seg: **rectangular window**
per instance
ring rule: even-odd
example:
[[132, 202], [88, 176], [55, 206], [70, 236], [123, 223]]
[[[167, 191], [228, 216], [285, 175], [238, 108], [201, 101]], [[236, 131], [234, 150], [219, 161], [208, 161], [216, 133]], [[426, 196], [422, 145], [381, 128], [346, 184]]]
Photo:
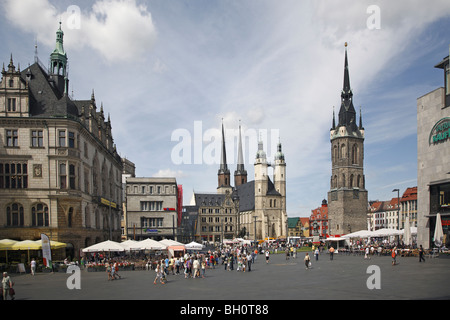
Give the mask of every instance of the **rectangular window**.
[[65, 130], [59, 130], [58, 133], [58, 137], [59, 147], [66, 147], [66, 134]]
[[69, 132], [68, 137], [69, 148], [75, 148], [75, 133], [73, 132]]
[[0, 163], [0, 189], [24, 189], [28, 188], [28, 182], [27, 163]]
[[66, 164], [62, 163], [61, 165], [60, 163], [59, 170], [60, 188], [61, 189], [67, 189], [67, 179]]
[[143, 228], [158, 227], [162, 227], [163, 225], [163, 218], [142, 218], [141, 223]]
[[16, 110], [16, 99], [14, 98], [8, 98], [8, 112], [15, 112]]
[[141, 211], [162, 211], [162, 206], [163, 202], [157, 201], [142, 201], [140, 202], [141, 206]]
[[9, 147], [18, 147], [18, 130], [16, 129], [7, 129], [6, 132], [6, 146]]
[[31, 146], [34, 147], [43, 147], [43, 131], [41, 130], [32, 130], [31, 133]]
[[75, 165], [69, 165], [69, 185], [70, 189], [76, 189], [76, 178], [75, 169]]

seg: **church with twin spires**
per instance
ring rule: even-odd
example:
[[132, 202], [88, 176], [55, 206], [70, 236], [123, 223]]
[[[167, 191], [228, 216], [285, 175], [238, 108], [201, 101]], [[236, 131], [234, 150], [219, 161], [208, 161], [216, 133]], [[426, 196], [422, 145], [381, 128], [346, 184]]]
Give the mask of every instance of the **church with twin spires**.
[[[281, 143], [278, 143], [273, 163], [269, 163], [261, 140], [258, 144], [258, 150], [255, 158], [254, 167], [255, 180], [248, 181], [248, 175], [244, 163], [242, 144], [241, 126], [239, 126], [238, 154], [236, 170], [234, 172], [234, 186], [231, 185], [231, 173], [227, 163], [225, 136], [225, 130], [222, 123], [222, 139], [220, 164], [218, 172], [218, 187], [215, 193], [194, 193], [191, 205], [198, 206], [198, 221], [196, 231], [196, 240], [222, 243], [223, 240], [230, 240], [238, 237], [253, 240], [259, 240], [267, 238], [285, 238], [287, 233], [286, 192], [286, 165]], [[273, 169], [272, 180], [269, 174], [269, 166]]]

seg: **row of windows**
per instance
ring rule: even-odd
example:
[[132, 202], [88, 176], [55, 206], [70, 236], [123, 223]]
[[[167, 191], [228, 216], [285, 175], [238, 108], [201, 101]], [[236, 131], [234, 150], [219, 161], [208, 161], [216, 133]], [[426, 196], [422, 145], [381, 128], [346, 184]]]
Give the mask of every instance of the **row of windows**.
[[13, 162], [9, 163], [0, 163], [0, 189], [26, 189], [28, 186], [28, 170], [27, 163], [17, 162]]
[[201, 220], [202, 223], [219, 223], [223, 222], [226, 223], [232, 223], [233, 221], [233, 217], [224, 217], [223, 221], [222, 222], [220, 217], [202, 217]]
[[141, 218], [141, 227], [145, 228], [152, 227], [162, 227], [163, 225], [163, 218]]
[[[201, 229], [202, 232], [222, 232], [222, 227], [220, 226], [202, 226]], [[233, 232], [233, 226], [224, 226], [223, 231], [226, 232]]]
[[163, 209], [163, 202], [161, 201], [141, 201], [140, 203], [141, 207], [141, 211], [162, 211]]
[[164, 190], [164, 194], [176, 194], [176, 186], [171, 186], [173, 187], [167, 186], [128, 186], [127, 189], [127, 193], [130, 194], [134, 193], [135, 194], [162, 194]]
[[[18, 203], [12, 203], [6, 207], [6, 226], [17, 226], [24, 227], [24, 209], [22, 205]], [[32, 206], [30, 214], [31, 214], [31, 226], [41, 227], [45, 226], [49, 226], [49, 218], [48, 207], [44, 204], [39, 203]]]
[[229, 208], [222, 209], [222, 210], [218, 208], [212, 209], [214, 208], [202, 208], [201, 211], [202, 214], [207, 214], [205, 213], [213, 214], [213, 213], [217, 214], [221, 213], [221, 211], [225, 214], [231, 214], [233, 213], [233, 209]]
[[[335, 161], [339, 159], [346, 159], [347, 157], [347, 147], [344, 143], [340, 145], [334, 145], [332, 154], [333, 158], [332, 160]], [[352, 164], [358, 164], [359, 160], [359, 150], [357, 144], [353, 144], [352, 148], [351, 149], [351, 156], [350, 154]]]
[[[28, 189], [28, 166], [27, 162], [0, 162], [0, 189]], [[69, 162], [59, 162], [58, 167], [58, 178], [59, 188], [65, 190], [77, 190], [79, 178], [76, 165]], [[100, 183], [102, 187], [101, 194], [109, 198], [114, 199], [119, 194], [113, 184], [114, 175], [108, 180], [106, 176], [106, 171], [102, 173], [101, 181], [96, 181], [99, 177], [96, 170], [93, 170], [94, 182], [94, 195], [98, 195], [98, 183]], [[89, 187], [89, 171], [85, 171], [84, 179], [85, 185], [84, 185], [86, 194], [90, 192]], [[42, 173], [38, 171], [37, 176], [40, 176]], [[154, 209], [158, 211], [163, 209]]]
[[[58, 130], [58, 147], [64, 147], [75, 148], [75, 133], [71, 131], [62, 130]], [[5, 138], [6, 147], [19, 147], [19, 138], [18, 129], [5, 129]], [[43, 130], [34, 130], [34, 129], [30, 131], [30, 147], [44, 147]]]
[[342, 180], [338, 181], [338, 176], [336, 175], [332, 178], [331, 185], [332, 189], [338, 188], [338, 184], [342, 187], [347, 187], [347, 183], [350, 188], [356, 187], [359, 188], [364, 188], [363, 181], [363, 180], [360, 174], [356, 178], [352, 173], [350, 176], [348, 181], [347, 182], [345, 174], [342, 174], [341, 179]]

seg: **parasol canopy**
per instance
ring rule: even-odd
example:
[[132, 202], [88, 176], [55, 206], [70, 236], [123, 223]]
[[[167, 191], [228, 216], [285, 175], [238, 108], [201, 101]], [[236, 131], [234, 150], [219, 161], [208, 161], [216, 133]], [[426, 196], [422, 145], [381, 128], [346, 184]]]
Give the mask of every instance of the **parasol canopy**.
[[204, 246], [203, 245], [198, 243], [194, 241], [185, 245], [185, 248], [189, 250], [199, 250], [203, 249]]
[[121, 252], [125, 251], [124, 247], [119, 244], [119, 243], [109, 240], [102, 242], [93, 245], [82, 250], [84, 252], [100, 252], [104, 251], [113, 252]]
[[25, 240], [23, 241], [19, 241], [12, 245], [11, 250], [38, 250], [42, 249], [42, 247], [41, 240], [38, 240], [38, 242], [33, 240]]
[[167, 246], [159, 242], [149, 238], [144, 240], [143, 240], [136, 243], [130, 246], [130, 250], [165, 250]]
[[12, 246], [19, 241], [15, 240], [7, 239], [3, 239], [1, 240], [0, 241], [0, 250], [12, 250]]
[[440, 213], [437, 213], [436, 218], [436, 222], [434, 236], [434, 242], [437, 247], [438, 247], [442, 246], [443, 242], [443, 230], [442, 226], [441, 217]]

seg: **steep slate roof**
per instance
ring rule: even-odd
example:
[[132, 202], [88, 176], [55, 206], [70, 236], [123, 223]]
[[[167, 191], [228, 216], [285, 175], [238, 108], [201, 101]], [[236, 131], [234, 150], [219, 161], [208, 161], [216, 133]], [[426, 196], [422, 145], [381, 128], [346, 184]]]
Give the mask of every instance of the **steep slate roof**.
[[217, 207], [221, 207], [224, 202], [225, 198], [225, 194], [199, 194], [195, 193], [195, 201], [196, 205], [200, 207], [203, 206]]
[[238, 193], [239, 199], [239, 208], [240, 212], [251, 211], [255, 210], [255, 181], [251, 181], [237, 187], [236, 189]]
[[28, 79], [30, 96], [29, 103], [29, 110], [30, 116], [37, 117], [54, 117], [71, 115], [77, 117], [79, 116], [79, 111], [75, 103], [66, 95], [61, 94], [56, 87], [52, 85], [53, 81], [49, 77], [46, 71], [43, 70], [39, 63], [35, 63], [21, 72], [21, 77], [23, 81], [27, 81]]

